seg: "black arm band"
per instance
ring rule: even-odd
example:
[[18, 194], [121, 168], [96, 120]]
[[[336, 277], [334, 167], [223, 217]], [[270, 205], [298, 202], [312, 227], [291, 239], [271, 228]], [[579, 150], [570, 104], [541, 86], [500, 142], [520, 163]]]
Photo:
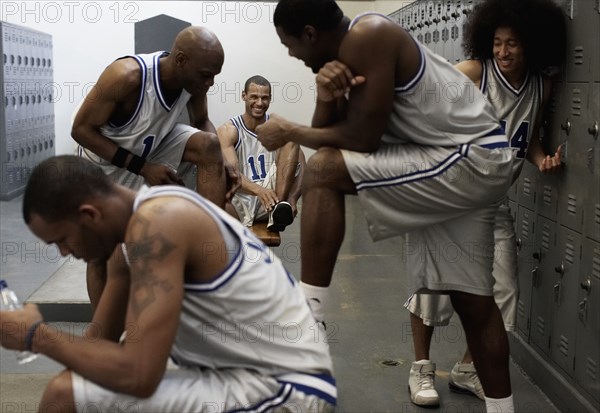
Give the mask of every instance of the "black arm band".
[[133, 157], [129, 163], [127, 167], [127, 170], [137, 175], [139, 175], [140, 172], [145, 163], [145, 159], [137, 155], [133, 155]]
[[120, 168], [126, 167], [125, 166], [125, 164], [127, 157], [130, 153], [129, 151], [120, 147], [119, 146], [116, 152], [111, 161], [112, 164]]
[[43, 320], [39, 320], [32, 324], [28, 330], [26, 335], [25, 346], [27, 351], [32, 352], [32, 347], [34, 335], [38, 327], [44, 322]]

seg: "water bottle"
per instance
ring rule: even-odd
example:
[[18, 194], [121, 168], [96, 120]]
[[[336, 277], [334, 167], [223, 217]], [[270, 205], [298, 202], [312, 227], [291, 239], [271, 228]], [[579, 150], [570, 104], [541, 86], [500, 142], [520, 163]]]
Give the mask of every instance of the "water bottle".
[[[5, 280], [0, 280], [0, 311], [11, 311], [23, 308], [15, 292], [9, 289], [7, 284]], [[23, 352], [18, 352], [16, 357], [19, 364], [24, 364], [29, 362], [37, 358], [37, 354], [32, 352], [26, 351], [21, 351]]]

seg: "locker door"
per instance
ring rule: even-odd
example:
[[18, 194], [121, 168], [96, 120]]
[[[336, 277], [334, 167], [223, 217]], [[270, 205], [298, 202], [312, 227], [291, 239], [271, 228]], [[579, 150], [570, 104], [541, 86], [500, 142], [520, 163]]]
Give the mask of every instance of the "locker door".
[[536, 211], [537, 197], [536, 198], [537, 182], [540, 176], [538, 168], [529, 162], [525, 162], [521, 173], [518, 180], [518, 185], [519, 189], [518, 198], [519, 204], [533, 211]]
[[600, 21], [598, 0], [568, 0], [565, 5], [565, 10], [567, 17], [567, 55], [566, 78], [569, 81], [600, 81], [600, 74], [598, 68], [600, 68], [600, 51], [598, 45], [598, 40], [600, 37]]
[[592, 89], [589, 98], [589, 108], [587, 112], [587, 118], [584, 125], [586, 134], [584, 138], [587, 146], [586, 155], [586, 169], [591, 175], [586, 193], [587, 197], [584, 203], [584, 232], [587, 237], [600, 242], [600, 137], [600, 83], [594, 83], [590, 85]]
[[515, 221], [516, 227], [515, 231], [517, 240], [517, 260], [519, 291], [519, 296], [517, 304], [517, 332], [529, 342], [530, 328], [531, 300], [533, 277], [539, 269], [539, 260], [533, 258], [534, 242], [534, 215], [532, 211], [520, 206], [517, 207], [516, 203], [509, 201], [511, 212], [515, 211], [516, 217]]
[[579, 282], [579, 291], [577, 309], [577, 351], [575, 359], [575, 376], [577, 383], [599, 402], [600, 400], [600, 243], [588, 240], [583, 247], [582, 264]]
[[550, 355], [550, 339], [552, 327], [552, 314], [553, 292], [555, 280], [554, 257], [556, 254], [556, 237], [557, 227], [556, 222], [552, 221], [540, 216], [536, 221], [534, 249], [531, 256], [534, 261], [534, 267], [532, 271], [531, 326], [530, 338], [532, 343], [546, 355]]
[[564, 134], [566, 143], [563, 147], [565, 167], [562, 172], [559, 179], [561, 188], [558, 203], [559, 223], [578, 232], [582, 232], [583, 226], [584, 197], [588, 189], [589, 173], [586, 169], [586, 144], [587, 138], [586, 125], [584, 117], [587, 109], [588, 95], [588, 83], [567, 83], [564, 104], [567, 116], [561, 125], [561, 129]]
[[553, 318], [552, 319], [551, 358], [558, 365], [571, 377], [574, 372], [574, 364], [577, 320], [577, 300], [579, 292], [579, 281], [581, 266], [582, 234], [560, 225], [557, 246], [557, 254], [554, 254], [551, 261], [554, 268], [552, 299]]
[[450, 33], [451, 19], [452, 19], [451, 15], [453, 12], [453, 0], [445, 0], [442, 9], [442, 13], [441, 36], [443, 47], [443, 52], [442, 54], [449, 62], [454, 63], [454, 52], [453, 43], [451, 39]]

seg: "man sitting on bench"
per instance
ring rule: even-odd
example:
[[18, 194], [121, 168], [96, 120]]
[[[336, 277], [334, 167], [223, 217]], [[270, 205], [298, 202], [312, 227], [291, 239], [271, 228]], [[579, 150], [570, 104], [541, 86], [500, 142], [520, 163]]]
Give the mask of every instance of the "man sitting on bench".
[[245, 104], [245, 113], [232, 118], [220, 127], [217, 131], [224, 157], [233, 164], [237, 165], [242, 174], [242, 185], [226, 208], [229, 213], [240, 220], [245, 226], [250, 227], [267, 243], [264, 237], [271, 238], [260, 223], [266, 222], [266, 229], [271, 232], [280, 232], [292, 223], [297, 213], [296, 203], [301, 193], [300, 185], [305, 158], [298, 144], [290, 143], [277, 150], [271, 152], [264, 148], [257, 138], [255, 132], [256, 127], [264, 123], [269, 118], [267, 113], [271, 99], [271, 83], [262, 76], [256, 75], [246, 81], [241, 96]]

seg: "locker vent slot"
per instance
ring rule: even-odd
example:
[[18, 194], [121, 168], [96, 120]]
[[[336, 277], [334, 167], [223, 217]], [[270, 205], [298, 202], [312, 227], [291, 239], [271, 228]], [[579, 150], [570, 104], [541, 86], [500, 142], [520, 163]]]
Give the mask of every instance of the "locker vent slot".
[[568, 338], [561, 334], [560, 338], [558, 348], [561, 354], [562, 354], [566, 357], [568, 357], [569, 353], [569, 342]]
[[597, 381], [598, 379], [598, 366], [596, 362], [592, 359], [589, 357], [586, 358], [585, 369], [586, 375], [593, 381]]
[[576, 195], [570, 194], [568, 195], [567, 206], [567, 212], [572, 215], [575, 215], [577, 212], [577, 199]]
[[545, 334], [545, 319], [542, 317], [538, 316], [536, 320], [536, 327], [538, 332], [540, 336], [544, 336]]
[[543, 190], [543, 203], [546, 205], [551, 205], [552, 201], [552, 192], [553, 194], [552, 186], [548, 185], [544, 185]]

